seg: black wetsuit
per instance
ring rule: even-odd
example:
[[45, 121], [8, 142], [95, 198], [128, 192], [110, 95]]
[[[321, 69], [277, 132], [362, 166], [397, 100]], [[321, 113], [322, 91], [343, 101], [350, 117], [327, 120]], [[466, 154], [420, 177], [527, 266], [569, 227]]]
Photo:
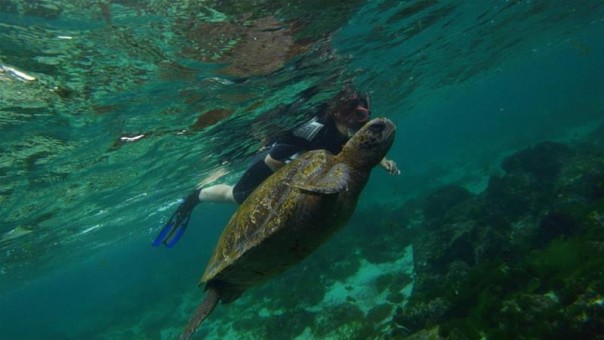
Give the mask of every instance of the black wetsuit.
[[252, 193], [254, 189], [270, 176], [273, 172], [264, 162], [266, 155], [270, 155], [274, 159], [283, 162], [290, 160], [292, 156], [302, 152], [311, 150], [324, 149], [334, 154], [339, 153], [346, 142], [349, 139], [339, 133], [332, 118], [323, 118], [315, 117], [300, 127], [290, 131], [281, 137], [267, 150], [256, 155], [251, 164], [236, 185], [234, 186], [233, 193], [235, 200], [240, 204]]

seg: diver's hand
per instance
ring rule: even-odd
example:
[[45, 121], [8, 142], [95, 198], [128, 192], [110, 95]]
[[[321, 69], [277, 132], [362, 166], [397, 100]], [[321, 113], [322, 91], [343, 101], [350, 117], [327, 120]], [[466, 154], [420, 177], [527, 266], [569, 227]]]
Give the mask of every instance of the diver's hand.
[[400, 175], [401, 173], [395, 161], [384, 158], [380, 163], [380, 166], [384, 168], [390, 175]]

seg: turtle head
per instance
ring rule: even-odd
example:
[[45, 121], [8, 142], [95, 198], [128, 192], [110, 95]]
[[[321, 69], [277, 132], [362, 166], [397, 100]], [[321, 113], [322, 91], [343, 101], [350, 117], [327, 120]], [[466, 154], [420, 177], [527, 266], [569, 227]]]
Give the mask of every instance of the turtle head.
[[390, 148], [394, 140], [396, 127], [392, 121], [386, 118], [375, 118], [367, 123], [352, 136], [343, 148], [341, 154], [345, 158], [350, 159], [351, 162], [364, 166], [375, 166], [383, 159]]

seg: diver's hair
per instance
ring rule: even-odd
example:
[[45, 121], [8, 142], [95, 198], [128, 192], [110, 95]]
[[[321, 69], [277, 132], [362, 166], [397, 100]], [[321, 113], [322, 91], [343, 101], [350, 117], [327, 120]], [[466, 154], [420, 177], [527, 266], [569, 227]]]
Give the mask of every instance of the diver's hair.
[[329, 104], [329, 112], [333, 113], [338, 112], [351, 111], [355, 108], [360, 104], [369, 109], [370, 102], [368, 94], [358, 91], [347, 85], [339, 92], [333, 97]]

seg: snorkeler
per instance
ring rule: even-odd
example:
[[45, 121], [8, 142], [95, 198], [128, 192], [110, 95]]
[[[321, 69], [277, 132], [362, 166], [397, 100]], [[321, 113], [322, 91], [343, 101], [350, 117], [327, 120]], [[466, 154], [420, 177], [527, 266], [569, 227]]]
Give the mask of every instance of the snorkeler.
[[[240, 204], [251, 194], [253, 190], [278, 169], [301, 153], [306, 151], [324, 149], [334, 154], [339, 153], [343, 146], [354, 133], [369, 121], [371, 115], [369, 97], [347, 87], [335, 96], [325, 108], [309, 121], [297, 128], [287, 132], [266, 150], [258, 153], [240, 179], [234, 186], [222, 184], [196, 189], [186, 197], [168, 221], [154, 241], [153, 246], [165, 245], [170, 248], [179, 240], [188, 225], [192, 211], [196, 205], [202, 202], [224, 202]], [[390, 175], [397, 175], [401, 172], [394, 161], [385, 158], [379, 163]]]

